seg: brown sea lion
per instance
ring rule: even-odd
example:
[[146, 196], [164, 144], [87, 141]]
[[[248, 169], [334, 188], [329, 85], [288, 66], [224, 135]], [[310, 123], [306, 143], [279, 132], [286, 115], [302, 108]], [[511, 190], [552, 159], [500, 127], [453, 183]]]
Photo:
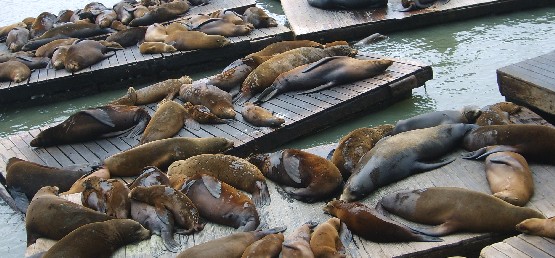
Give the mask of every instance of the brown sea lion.
[[418, 115], [404, 120], [399, 120], [395, 126], [391, 134], [394, 135], [403, 132], [418, 129], [426, 128], [444, 124], [450, 124], [463, 123], [467, 124], [474, 123], [481, 113], [480, 109], [476, 106], [466, 106], [459, 110], [453, 110], [435, 111]]
[[324, 200], [334, 194], [340, 188], [342, 181], [342, 177], [338, 169], [328, 160], [314, 154], [295, 149], [284, 149], [273, 153], [254, 155], [248, 159], [259, 168], [263, 175], [282, 186], [284, 190], [294, 198], [306, 202], [314, 202]]
[[282, 233], [272, 234], [266, 236], [261, 239], [256, 241], [247, 247], [240, 258], [253, 258], [257, 257], [264, 258], [278, 258], [280, 253], [282, 249], [282, 244], [284, 240], [284, 236]]
[[230, 94], [214, 86], [203, 83], [195, 83], [191, 84], [186, 84], [182, 85], [179, 94], [180, 98], [185, 102], [190, 102], [195, 105], [201, 105], [205, 106], [213, 113], [217, 116], [221, 118], [227, 118], [231, 119], [235, 117], [236, 113], [233, 108], [232, 99]]
[[462, 147], [471, 152], [462, 157], [469, 159], [480, 159], [492, 153], [503, 151], [509, 151], [518, 153], [522, 155], [528, 160], [530, 160], [554, 164], [555, 146], [551, 143], [555, 142], [555, 128], [541, 125], [513, 124], [508, 125], [502, 125], [482, 126], [472, 131], [465, 136]]
[[246, 56], [246, 58], [257, 56], [261, 57], [262, 56], [271, 56], [289, 51], [290, 50], [303, 47], [309, 47], [324, 48], [321, 44], [313, 41], [307, 40], [294, 40], [292, 41], [282, 41], [271, 44], [259, 51], [253, 53]]
[[19, 61], [7, 61], [0, 64], [0, 81], [5, 80], [10, 80], [17, 83], [25, 81], [30, 78], [31, 71], [28, 66]]
[[200, 105], [194, 105], [189, 102], [182, 104], [186, 111], [186, 125], [194, 127], [196, 126], [191, 124], [191, 119], [197, 123], [206, 124], [217, 124], [226, 123], [227, 121], [218, 117], [209, 110], [206, 106]]
[[280, 127], [284, 122], [285, 124], [285, 119], [278, 117], [274, 116], [271, 112], [259, 106], [257, 106], [250, 102], [246, 102], [243, 106], [242, 111], [241, 109], [241, 114], [244, 120], [253, 125], [259, 127]]
[[215, 18], [210, 15], [206, 14], [194, 14], [196, 15], [191, 15], [185, 18], [184, 23], [185, 26], [191, 29], [213, 18]]
[[243, 14], [243, 17], [246, 22], [253, 24], [255, 28], [262, 28], [275, 27], [278, 25], [276, 20], [268, 15], [263, 9], [256, 7], [248, 7]]
[[17, 61], [22, 63], [27, 66], [30, 70], [45, 68], [47, 67], [50, 60], [49, 58], [45, 57], [35, 57], [29, 56], [24, 52], [17, 52], [10, 55], [1, 55], [0, 53], [0, 63], [8, 61]]
[[286, 237], [283, 243], [281, 254], [283, 258], [314, 258], [314, 255], [310, 246], [311, 229], [317, 226], [317, 223], [309, 222], [302, 225], [293, 232]]
[[86, 38], [109, 33], [113, 32], [113, 30], [109, 28], [100, 28], [97, 24], [81, 23], [68, 23], [55, 27], [47, 31], [39, 37], [33, 39], [23, 46], [22, 51], [29, 51], [37, 49], [37, 48], [54, 40], [62, 38]]
[[133, 16], [133, 7], [132, 3], [136, 1], [126, 0], [122, 0], [114, 5], [113, 8], [117, 15], [117, 19], [121, 21], [125, 25], [129, 24], [134, 17]]
[[158, 209], [151, 205], [139, 201], [131, 200], [131, 215], [133, 219], [155, 234], [160, 236], [165, 247], [171, 252], [178, 252], [180, 249], [180, 244], [173, 239], [175, 222], [173, 216], [169, 210], [165, 209]]
[[180, 131], [184, 125], [186, 112], [185, 108], [180, 104], [172, 100], [165, 99], [160, 102], [156, 111], [152, 117], [144, 131], [140, 141], [140, 144], [172, 137]]
[[235, 233], [228, 236], [209, 241], [190, 248], [180, 253], [177, 257], [180, 258], [191, 258], [222, 257], [235, 257], [240, 258], [247, 247], [256, 241], [270, 234], [276, 234], [285, 231], [285, 226], [280, 228], [276, 228], [246, 232]]
[[58, 14], [56, 23], [58, 24], [63, 23], [70, 22], [71, 17], [73, 16], [74, 12], [73, 10], [69, 10], [65, 9], [67, 10], [61, 10]]
[[164, 42], [168, 35], [165, 27], [157, 23], [156, 23], [147, 27], [147, 28], [144, 39], [145, 42]]
[[253, 201], [257, 207], [270, 204], [270, 198], [264, 175], [260, 171], [256, 166], [241, 158], [229, 155], [219, 154], [204, 154], [191, 157], [185, 160], [180, 160], [173, 163], [168, 167], [168, 176], [173, 187], [183, 179], [181, 178], [194, 176], [199, 173], [202, 173], [213, 176], [226, 183], [238, 189], [251, 193]]
[[64, 62], [65, 69], [69, 72], [75, 72], [88, 67], [114, 55], [114, 53], [106, 54], [110, 50], [116, 50], [113, 48], [109, 48], [97, 41], [89, 40], [82, 40], [84, 41], [79, 41], [70, 46], [67, 52]]
[[211, 13], [210, 16], [212, 18], [221, 18], [227, 21], [237, 25], [245, 25], [246, 23], [243, 19], [243, 17], [234, 11], [232, 10], [218, 10], [216, 11]]
[[225, 151], [233, 146], [233, 142], [221, 137], [199, 138], [176, 137], [174, 138], [159, 140], [137, 146], [130, 149], [113, 155], [104, 160], [104, 163], [109, 170], [112, 176], [134, 176], [139, 175], [144, 167], [149, 166], [155, 166], [161, 169], [165, 170], [172, 162], [204, 153], [217, 153]]
[[302, 93], [311, 93], [319, 91], [343, 84], [345, 84], [369, 78], [383, 73], [394, 61], [388, 60], [361, 60], [346, 56], [333, 56], [321, 59], [315, 62], [299, 66], [286, 72], [281, 73], [270, 86], [263, 91], [258, 97], [256, 102], [264, 102], [269, 100], [279, 94], [290, 91], [307, 90]]
[[35, 38], [40, 36], [52, 28], [53, 28], [57, 20], [57, 16], [51, 13], [47, 12], [43, 12], [37, 16], [31, 27], [30, 32], [30, 34], [31, 38]]
[[56, 49], [61, 46], [67, 46], [71, 45], [76, 41], [79, 39], [75, 38], [68, 38], [66, 39], [58, 39], [48, 43], [38, 48], [35, 52], [35, 56], [40, 57], [52, 57]]
[[339, 233], [341, 226], [341, 221], [337, 218], [331, 218], [325, 222], [320, 224], [315, 228], [310, 240], [310, 245], [314, 255], [314, 257], [318, 258], [331, 257], [347, 257], [344, 253], [344, 247], [340, 240]]
[[133, 46], [137, 44], [145, 39], [145, 34], [147, 29], [144, 27], [135, 27], [133, 28], [129, 28], [112, 34], [106, 38], [106, 41], [111, 42], [115, 42], [119, 43], [122, 47], [128, 47]]
[[360, 200], [380, 187], [400, 180], [414, 174], [438, 168], [452, 162], [454, 159], [432, 163], [426, 163], [430, 160], [436, 159], [448, 153], [459, 145], [463, 137], [476, 125], [462, 124], [449, 124], [409, 131], [385, 138], [378, 142], [370, 151], [363, 155], [355, 167], [352, 174], [347, 181], [341, 196], [341, 200], [350, 201]]
[[223, 36], [219, 35], [209, 35], [205, 33], [198, 31], [177, 31], [167, 37], [164, 41], [165, 43], [173, 46], [177, 49], [181, 51], [200, 49], [209, 49], [220, 48], [231, 44], [231, 42]]
[[[35, 17], [27, 17], [23, 19], [22, 22], [23, 23], [25, 24], [27, 29], [31, 29], [32, 25], [36, 19]], [[2, 35], [1, 32], [0, 35]]]
[[136, 18], [140, 18], [147, 14], [150, 10], [149, 11], [148, 7], [141, 5], [137, 5], [139, 6], [135, 6], [132, 10], [133, 10], [133, 17]]
[[475, 123], [480, 126], [493, 125], [500, 125], [511, 124], [513, 123], [509, 120], [509, 116], [515, 114], [521, 110], [521, 107], [511, 102], [501, 102], [493, 105], [489, 105], [481, 109], [481, 113], [477, 119]]
[[150, 119], [150, 115], [142, 108], [134, 106], [108, 105], [80, 111], [72, 115], [59, 124], [42, 131], [30, 142], [30, 146], [35, 147], [42, 147], [80, 142], [91, 140], [104, 137], [109, 137], [122, 134], [129, 131], [129, 135], [137, 135], [143, 131]]
[[244, 36], [249, 34], [254, 28], [250, 25], [237, 25], [221, 18], [209, 18], [208, 20], [201, 23], [196, 26], [192, 27], [192, 30], [199, 31], [205, 33], [209, 35], [219, 35], [227, 37]]
[[422, 233], [433, 236], [442, 236], [460, 231], [471, 232], [487, 232], [514, 233], [516, 225], [526, 219], [533, 218], [546, 218], [540, 213], [532, 209], [512, 205], [488, 194], [455, 187], [433, 187], [409, 191], [403, 191], [387, 195], [379, 203], [388, 211], [396, 215], [413, 222], [435, 225], [435, 227], [418, 229]]
[[196, 206], [201, 216], [209, 221], [223, 225], [230, 226], [243, 231], [252, 231], [256, 229], [260, 222], [259, 216], [255, 206], [249, 197], [226, 183], [221, 181], [214, 177], [204, 174], [197, 174], [197, 175], [179, 180], [172, 185], [176, 189], [185, 193]]
[[187, 1], [173, 1], [175, 2], [164, 3], [158, 6], [153, 10], [147, 13], [143, 17], [133, 19], [128, 25], [134, 27], [139, 26], [145, 26], [150, 25], [154, 23], [164, 22], [173, 19], [182, 14], [183, 14], [189, 10], [189, 5]]
[[15, 157], [11, 157], [6, 164], [6, 182], [8, 187], [13, 188], [24, 193], [30, 201], [38, 190], [45, 186], [57, 186], [61, 191], [65, 191], [69, 190], [73, 183], [82, 176], [88, 173], [88, 171], [75, 171], [67, 169], [51, 167], [38, 164], [33, 162], [27, 161]]
[[242, 59], [238, 59], [229, 65], [220, 73], [215, 75], [208, 78], [207, 84], [215, 86], [225, 91], [230, 91], [235, 88], [240, 86], [243, 81], [254, 68], [251, 66], [244, 63]]
[[82, 206], [58, 197], [58, 187], [47, 186], [42, 188], [36, 193], [27, 210], [25, 221], [27, 236], [27, 246], [35, 243], [36, 239], [43, 237], [56, 240], [61, 239], [72, 231], [83, 225], [91, 223], [109, 220], [114, 218], [107, 215]]
[[56, 70], [62, 69], [65, 68], [64, 61], [67, 54], [67, 52], [70, 46], [59, 46], [54, 50], [50, 63], [51, 67], [52, 67]]
[[74, 182], [70, 189], [65, 192], [59, 194], [62, 195], [67, 195], [75, 193], [83, 192], [84, 188], [83, 183], [86, 180], [91, 177], [96, 177], [104, 179], [110, 179], [110, 175], [109, 171], [105, 168], [103, 167], [99, 167], [99, 168], [88, 173], [84, 175]]
[[27, 26], [25, 23], [21, 22], [16, 22], [18, 23], [11, 24], [6, 26], [0, 27], [0, 38], [2, 37], [6, 37], [11, 30], [15, 28], [26, 28]]
[[349, 46], [349, 43], [346, 41], [332, 41], [334, 42], [329, 42], [325, 44], [324, 43], [324, 48], [330, 48], [328, 47], [338, 46], [342, 45]]
[[110, 27], [113, 21], [117, 19], [117, 14], [114, 10], [110, 9], [106, 10], [103, 10], [97, 17], [96, 15], [95, 23], [99, 25], [99, 27], [104, 28]]
[[531, 198], [534, 193], [534, 184], [531, 172], [525, 159], [519, 154], [512, 152], [498, 152], [490, 155], [486, 158], [486, 174], [490, 188], [494, 196], [514, 205], [519, 206], [525, 206]]
[[130, 201], [128, 196], [130, 191], [128, 187], [120, 180], [116, 179], [105, 179], [97, 177], [90, 177], [83, 182], [84, 189], [82, 193], [81, 200], [83, 206], [105, 213], [110, 216], [121, 219], [130, 218]]
[[526, 234], [533, 235], [555, 239], [555, 217], [547, 219], [541, 219], [535, 218], [527, 219], [516, 225], [516, 229], [521, 232]]
[[70, 233], [59, 241], [46, 252], [43, 258], [56, 257], [109, 257], [118, 249], [128, 244], [147, 239], [150, 237], [150, 232], [137, 222], [129, 219], [115, 219], [103, 222], [96, 222], [82, 226]]
[[132, 189], [138, 186], [142, 186], [146, 187], [156, 185], [163, 185], [170, 186], [169, 179], [166, 174], [156, 167], [154, 166], [148, 166], [143, 169], [141, 174], [137, 178], [136, 177], [130, 185], [129, 183], [129, 189], [133, 190]]
[[363, 47], [370, 45], [379, 41], [381, 41], [387, 39], [388, 37], [379, 33], [374, 33], [358, 41], [353, 45]]
[[333, 152], [331, 160], [334, 165], [340, 170], [344, 180], [347, 180], [351, 175], [354, 168], [364, 154], [371, 150], [378, 141], [387, 135], [393, 130], [394, 126], [389, 124], [382, 125], [370, 128], [359, 128], [352, 131], [348, 134], [344, 136], [339, 140], [338, 145]]
[[122, 22], [118, 20], [114, 20], [110, 26], [110, 28], [111, 28], [117, 31], [120, 31], [128, 29], [128, 27], [122, 23]]
[[170, 45], [166, 44], [162, 42], [143, 42], [139, 47], [140, 53], [143, 54], [153, 54], [168, 53], [172, 53], [177, 51], [178, 50], [174, 47]]
[[186, 26], [179, 22], [173, 22], [166, 26], [166, 31], [168, 35], [172, 34], [175, 32], [183, 31], [187, 31], [189, 30]]
[[16, 27], [9, 32], [6, 39], [6, 45], [11, 52], [16, 52], [21, 50], [24, 45], [28, 42], [29, 38], [29, 32], [30, 31], [25, 28]]
[[160, 101], [165, 98], [173, 99], [175, 95], [177, 95], [180, 89], [183, 84], [188, 84], [192, 83], [192, 79], [188, 76], [184, 75], [178, 79], [170, 79], [159, 82], [140, 89], [136, 90], [132, 87], [129, 88], [126, 95], [118, 99], [111, 102], [110, 104], [119, 105], [144, 105]]
[[327, 203], [323, 209], [327, 213], [336, 217], [346, 224], [348, 229], [355, 234], [365, 239], [375, 242], [406, 242], [411, 241], [432, 242], [443, 241], [435, 237], [431, 237], [420, 233], [406, 226], [394, 221], [379, 213], [376, 209], [368, 207], [361, 203], [357, 202], [347, 202], [339, 200], [334, 200]]

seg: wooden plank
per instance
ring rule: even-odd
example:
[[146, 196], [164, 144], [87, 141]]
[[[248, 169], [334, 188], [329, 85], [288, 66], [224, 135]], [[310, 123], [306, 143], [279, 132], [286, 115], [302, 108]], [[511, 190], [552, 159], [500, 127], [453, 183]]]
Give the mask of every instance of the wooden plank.
[[533, 245], [525, 241], [522, 241], [520, 238], [516, 237], [511, 237], [513, 238], [506, 239], [504, 242], [510, 245], [531, 257], [553, 257], [544, 251], [539, 249]]
[[543, 237], [527, 235], [520, 234], [522, 235], [516, 236], [520, 239], [528, 243], [545, 252], [551, 256], [555, 255], [555, 244], [552, 243], [547, 240]]
[[[510, 245], [503, 242], [490, 246], [492, 247], [500, 253], [506, 256], [513, 258], [526, 258], [531, 257]], [[495, 255], [490, 257], [497, 257], [496, 254]]]

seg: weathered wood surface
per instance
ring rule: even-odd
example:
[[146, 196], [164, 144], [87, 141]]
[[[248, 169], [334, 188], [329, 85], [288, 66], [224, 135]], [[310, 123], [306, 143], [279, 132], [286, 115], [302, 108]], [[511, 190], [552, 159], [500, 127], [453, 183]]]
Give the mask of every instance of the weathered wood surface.
[[490, 245], [481, 250], [480, 257], [483, 258], [496, 258], [500, 257], [515, 258], [542, 257], [548, 258], [555, 257], [555, 240], [550, 238], [536, 236], [523, 234], [506, 239], [501, 242]]
[[500, 68], [497, 71], [497, 79], [500, 92], [507, 100], [515, 102], [541, 112], [547, 115], [547, 119], [551, 121], [555, 121], [555, 50], [550, 53]]
[[309, 39], [318, 41], [349, 40], [360, 38], [376, 33], [384, 33], [396, 31], [413, 29], [419, 27], [466, 19], [499, 13], [543, 6], [555, 3], [551, 0], [537, 0], [533, 1], [519, 0], [475, 0], [439, 1], [428, 9], [409, 12], [398, 12], [402, 9], [401, 0], [389, 0], [387, 8], [351, 10], [323, 10], [310, 6], [306, 0], [281, 0], [282, 7], [292, 29], [298, 39]]

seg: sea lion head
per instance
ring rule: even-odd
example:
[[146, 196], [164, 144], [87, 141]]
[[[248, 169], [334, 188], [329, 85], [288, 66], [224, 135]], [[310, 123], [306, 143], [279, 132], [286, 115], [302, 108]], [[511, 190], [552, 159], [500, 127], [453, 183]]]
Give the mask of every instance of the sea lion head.
[[469, 123], [474, 123], [479, 116], [480, 116], [482, 112], [478, 106], [472, 105], [468, 105], [470, 106], [464, 106], [462, 110], [462, 113]]
[[56, 186], [45, 186], [41, 188], [34, 194], [33, 200], [37, 198], [38, 197], [46, 195], [51, 195], [58, 196], [59, 194], [59, 188]]
[[[351, 180], [351, 178], [355, 175], [351, 175], [351, 176], [345, 185], [344, 189], [340, 197], [340, 200], [348, 202], [351, 202], [359, 200], [365, 197], [368, 191], [367, 191], [363, 189], [367, 189], [371, 186], [368, 183], [364, 182], [355, 182], [357, 180]], [[352, 181], [354, 182], [353, 183], [350, 182]]]
[[219, 47], [223, 47], [231, 44], [231, 43], [228, 39], [223, 36], [219, 35], [210, 35], [210, 44], [207, 44], [214, 48]]
[[345, 201], [341, 200], [333, 199], [335, 200], [333, 200], [329, 202], [323, 207], [324, 213], [329, 214], [333, 216], [335, 213], [335, 211], [340, 204], [345, 203]]
[[28, 79], [30, 74], [23, 70], [23, 71], [17, 70], [13, 76], [13, 81], [17, 83], [21, 82]]
[[81, 68], [79, 62], [75, 60], [72, 60], [65, 64], [66, 71], [67, 70], [71, 72], [75, 72], [81, 70]]
[[129, 219], [115, 219], [109, 221], [117, 221], [122, 229], [118, 234], [122, 239], [125, 243], [132, 243], [137, 241], [144, 240], [149, 238], [151, 234], [149, 230], [143, 227], [139, 222]]
[[192, 84], [193, 80], [190, 76], [185, 75], [183, 76], [178, 79], [181, 83], [186, 84]]

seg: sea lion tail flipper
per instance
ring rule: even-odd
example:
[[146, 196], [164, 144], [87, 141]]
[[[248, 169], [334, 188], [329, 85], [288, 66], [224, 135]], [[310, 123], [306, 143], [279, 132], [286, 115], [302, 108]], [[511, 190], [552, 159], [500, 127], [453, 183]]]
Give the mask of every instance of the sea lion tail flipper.
[[257, 98], [253, 103], [256, 104], [262, 103], [267, 101], [271, 99], [278, 93], [278, 89], [276, 89], [276, 87], [272, 85], [264, 90]]
[[353, 248], [351, 244], [353, 240], [353, 236], [350, 230], [349, 230], [344, 222], [341, 222], [340, 230], [339, 234], [339, 238], [345, 252], [345, 253], [349, 254], [349, 257], [361, 257], [356, 248]]
[[299, 94], [307, 94], [316, 92], [332, 87], [336, 85], [337, 84], [333, 81], [331, 81], [329, 82], [312, 89], [304, 91]]
[[233, 99], [233, 103], [239, 105], [246, 103], [252, 97], [250, 93], [246, 92], [243, 91], [234, 98], [236, 99]]
[[411, 228], [412, 230], [425, 235], [438, 237], [440, 236], [444, 236], [454, 232], [458, 229], [456, 223], [451, 220], [452, 221], [447, 221], [439, 225], [433, 227], [425, 228]]
[[302, 72], [303, 73], [307, 73], [314, 69], [315, 69], [320, 66], [332, 60], [339, 58], [341, 56], [330, 56], [332, 57], [327, 57], [323, 58], [318, 61], [312, 63], [307, 66]]
[[112, 119], [108, 113], [104, 109], [98, 108], [94, 108], [96, 109], [89, 109], [81, 111], [83, 113], [88, 115], [92, 117], [103, 124], [110, 127], [115, 127], [115, 125]]
[[146, 116], [141, 117], [137, 124], [133, 127], [130, 128], [129, 132], [126, 137], [129, 138], [135, 138], [143, 132], [147, 126], [150, 120], [150, 116], [144, 115]]
[[213, 196], [218, 199], [220, 198], [221, 192], [221, 181], [218, 180], [213, 177], [206, 175], [202, 175], [202, 179], [204, 184], [206, 188], [210, 193]]
[[[20, 190], [13, 187], [7, 187], [7, 189], [9, 193], [13, 199], [15, 207], [11, 208], [16, 208], [24, 214], [26, 214], [27, 209], [29, 205], [29, 200], [25, 194], [25, 193]], [[3, 198], [6, 202], [7, 203], [9, 202], [4, 198]]]
[[423, 172], [435, 169], [441, 167], [450, 163], [454, 161], [455, 159], [456, 158], [453, 158], [435, 163], [427, 163], [416, 161], [413, 165], [414, 170], [418, 172]]
[[295, 182], [300, 184], [302, 180], [301, 179], [299, 168], [300, 167], [299, 160], [298, 158], [289, 158], [287, 159], [283, 159], [283, 167], [285, 170], [288, 176]]
[[518, 148], [514, 147], [515, 146], [501, 145], [492, 145], [494, 146], [489, 146], [483, 147], [475, 151], [469, 152], [465, 154], [461, 155], [463, 159], [476, 159], [476, 160], [484, 158], [489, 155], [498, 152], [508, 151], [513, 152], [519, 153]]
[[195, 120], [191, 118], [187, 118], [186, 120], [185, 118], [185, 127], [188, 128], [192, 129], [196, 131], [200, 130], [200, 123]]
[[257, 189], [258, 187], [258, 191], [254, 192], [252, 195], [252, 200], [256, 207], [261, 207], [267, 205], [269, 205], [271, 201], [269, 192], [266, 183], [262, 181], [257, 181], [256, 184]]
[[165, 247], [171, 252], [176, 253], [180, 251], [180, 245], [175, 241], [173, 237], [173, 232], [172, 234], [171, 230], [162, 230], [161, 233], [162, 240], [164, 244]]
[[264, 233], [265, 235], [274, 234], [275, 234], [283, 232], [287, 230], [287, 227], [285, 226], [281, 226], [283, 227], [276, 227], [269, 229], [267, 229], [260, 232]]

